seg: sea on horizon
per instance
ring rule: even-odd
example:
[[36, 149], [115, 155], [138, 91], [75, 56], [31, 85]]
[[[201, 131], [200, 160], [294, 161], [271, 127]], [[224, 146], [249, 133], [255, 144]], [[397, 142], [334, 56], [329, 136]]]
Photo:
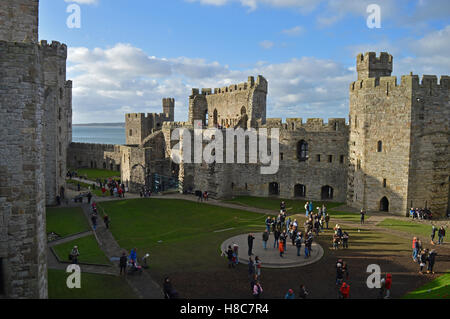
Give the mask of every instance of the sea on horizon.
[[122, 145], [126, 143], [125, 131], [125, 127], [113, 126], [80, 126], [72, 125], [72, 142], [79, 143], [107, 144]]

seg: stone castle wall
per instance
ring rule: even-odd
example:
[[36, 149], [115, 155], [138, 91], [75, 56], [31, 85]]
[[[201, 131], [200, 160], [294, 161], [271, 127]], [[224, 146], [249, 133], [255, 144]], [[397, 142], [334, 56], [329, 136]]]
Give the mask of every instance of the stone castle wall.
[[[435, 76], [424, 76], [421, 82], [416, 75], [402, 76], [400, 83], [397, 83], [397, 77], [379, 76], [381, 74], [389, 74], [392, 70], [391, 58], [384, 54], [377, 61], [375, 71], [370, 71], [374, 59], [366, 59], [367, 68], [359, 67], [363, 71], [359, 76], [359, 80], [350, 85], [350, 128], [348, 188], [347, 201], [349, 205], [370, 210], [383, 210], [382, 200], [387, 199], [389, 203], [389, 211], [406, 215], [410, 207], [429, 207], [436, 215], [445, 215], [449, 208], [449, 121], [449, 81], [447, 76], [442, 77], [439, 86]], [[358, 55], [358, 66], [361, 62], [361, 55]], [[386, 61], [380, 65], [380, 61]]]
[[0, 7], [0, 40], [11, 42], [15, 42], [38, 43], [38, 12], [39, 0], [2, 0]]
[[47, 205], [52, 205], [56, 203], [56, 196], [60, 193], [61, 187], [65, 187], [65, 177], [67, 170], [67, 151], [71, 138], [72, 108], [71, 102], [72, 90], [72, 81], [66, 81], [66, 71], [67, 49], [66, 45], [54, 41], [50, 44], [45, 41], [41, 41], [40, 45], [44, 56], [43, 64], [45, 84], [45, 100], [44, 105], [45, 109], [44, 126], [45, 163], [46, 187], [46, 201]]
[[120, 158], [110, 155], [115, 153], [116, 145], [81, 143], [70, 143], [67, 153], [67, 158], [68, 168], [72, 169], [85, 168], [93, 168], [115, 170], [120, 170]]
[[4, 273], [5, 295], [0, 297], [13, 298], [47, 298], [47, 261], [45, 209], [45, 175], [43, 135], [44, 129], [42, 124], [45, 116], [44, 106], [45, 84], [43, 66], [45, 57], [42, 48], [34, 43], [17, 43], [4, 41], [4, 25], [0, 25], [0, 129], [2, 138], [0, 140], [0, 202], [0, 256]]

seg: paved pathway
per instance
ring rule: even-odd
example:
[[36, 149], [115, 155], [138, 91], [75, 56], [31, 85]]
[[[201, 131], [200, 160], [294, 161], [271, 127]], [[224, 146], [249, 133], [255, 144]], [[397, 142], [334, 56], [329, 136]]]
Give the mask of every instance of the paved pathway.
[[[284, 257], [280, 257], [278, 248], [273, 248], [273, 233], [270, 237], [268, 243], [268, 248], [266, 251], [262, 246], [262, 233], [257, 233], [253, 235], [255, 236], [254, 246], [252, 251], [254, 256], [252, 256], [253, 260], [257, 256], [261, 259], [263, 268], [291, 268], [304, 266], [312, 264], [320, 260], [323, 256], [324, 252], [322, 247], [318, 243], [313, 243], [311, 255], [308, 259], [304, 257], [304, 245], [302, 245], [301, 257], [297, 256], [297, 248], [293, 246], [290, 240], [287, 243], [287, 250], [284, 255]], [[248, 247], [247, 238], [248, 234], [240, 235], [227, 239], [221, 246], [221, 251], [224, 252], [227, 250], [229, 245], [237, 244], [239, 247], [238, 253], [239, 257], [239, 263], [248, 264]]]
[[[159, 299], [163, 298], [163, 293], [160, 287], [151, 277], [146, 271], [143, 271], [141, 275], [127, 275], [126, 280], [135, 291], [141, 299]], [[125, 249], [121, 248], [111, 233], [106, 227], [102, 220], [100, 219], [95, 233], [100, 247], [110, 260], [119, 258], [124, 251], [128, 254]], [[91, 209], [89, 204], [83, 204], [82, 208], [87, 218], [90, 220]], [[118, 262], [117, 260], [112, 268], [115, 270], [117, 275], [119, 271]]]
[[69, 236], [59, 239], [52, 241], [48, 243], [48, 247], [52, 247], [57, 245], [65, 243], [81, 238], [88, 236], [93, 234], [93, 231], [88, 231], [84, 232]]

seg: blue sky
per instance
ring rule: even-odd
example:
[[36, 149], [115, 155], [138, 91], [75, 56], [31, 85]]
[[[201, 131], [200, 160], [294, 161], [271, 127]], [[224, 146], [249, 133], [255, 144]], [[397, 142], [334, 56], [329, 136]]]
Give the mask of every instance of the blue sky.
[[[69, 47], [68, 78], [74, 80], [73, 103], [73, 123], [124, 121], [124, 112], [160, 112], [162, 97], [176, 97], [176, 121], [187, 120], [188, 97], [191, 87], [218, 87], [246, 81], [247, 76], [260, 74], [269, 79], [268, 117], [320, 117], [325, 118], [348, 117], [348, 86], [356, 77], [354, 68], [356, 53], [368, 51], [387, 51], [394, 55], [394, 73], [399, 76], [412, 71], [416, 74], [450, 74], [450, 0], [374, 0], [368, 1], [326, 0], [97, 0], [40, 0], [40, 39], [64, 41]], [[66, 22], [69, 15], [65, 9], [72, 3], [78, 3], [81, 9], [81, 28], [68, 29]], [[381, 29], [367, 28], [367, 6], [373, 3], [381, 7]]]

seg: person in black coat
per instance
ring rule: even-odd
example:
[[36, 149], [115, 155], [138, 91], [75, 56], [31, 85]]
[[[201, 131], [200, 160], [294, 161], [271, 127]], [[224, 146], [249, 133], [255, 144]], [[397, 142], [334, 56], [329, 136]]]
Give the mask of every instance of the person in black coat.
[[125, 276], [126, 272], [128, 258], [127, 260], [127, 254], [124, 252], [123, 252], [121, 257], [120, 258], [119, 264], [120, 270], [120, 275], [122, 275], [122, 271]]
[[251, 256], [253, 255], [252, 251], [253, 247], [253, 242], [255, 238], [253, 235], [254, 234], [249, 234], [248, 237], [248, 255]]
[[435, 259], [437, 254], [435, 250], [431, 250], [431, 252], [429, 254], [427, 259], [428, 263], [427, 273], [431, 273], [434, 274], [433, 268], [435, 263]]
[[164, 289], [164, 295], [165, 299], [179, 299], [179, 297], [178, 293], [173, 287], [169, 277], [166, 277], [164, 280], [163, 291]]

